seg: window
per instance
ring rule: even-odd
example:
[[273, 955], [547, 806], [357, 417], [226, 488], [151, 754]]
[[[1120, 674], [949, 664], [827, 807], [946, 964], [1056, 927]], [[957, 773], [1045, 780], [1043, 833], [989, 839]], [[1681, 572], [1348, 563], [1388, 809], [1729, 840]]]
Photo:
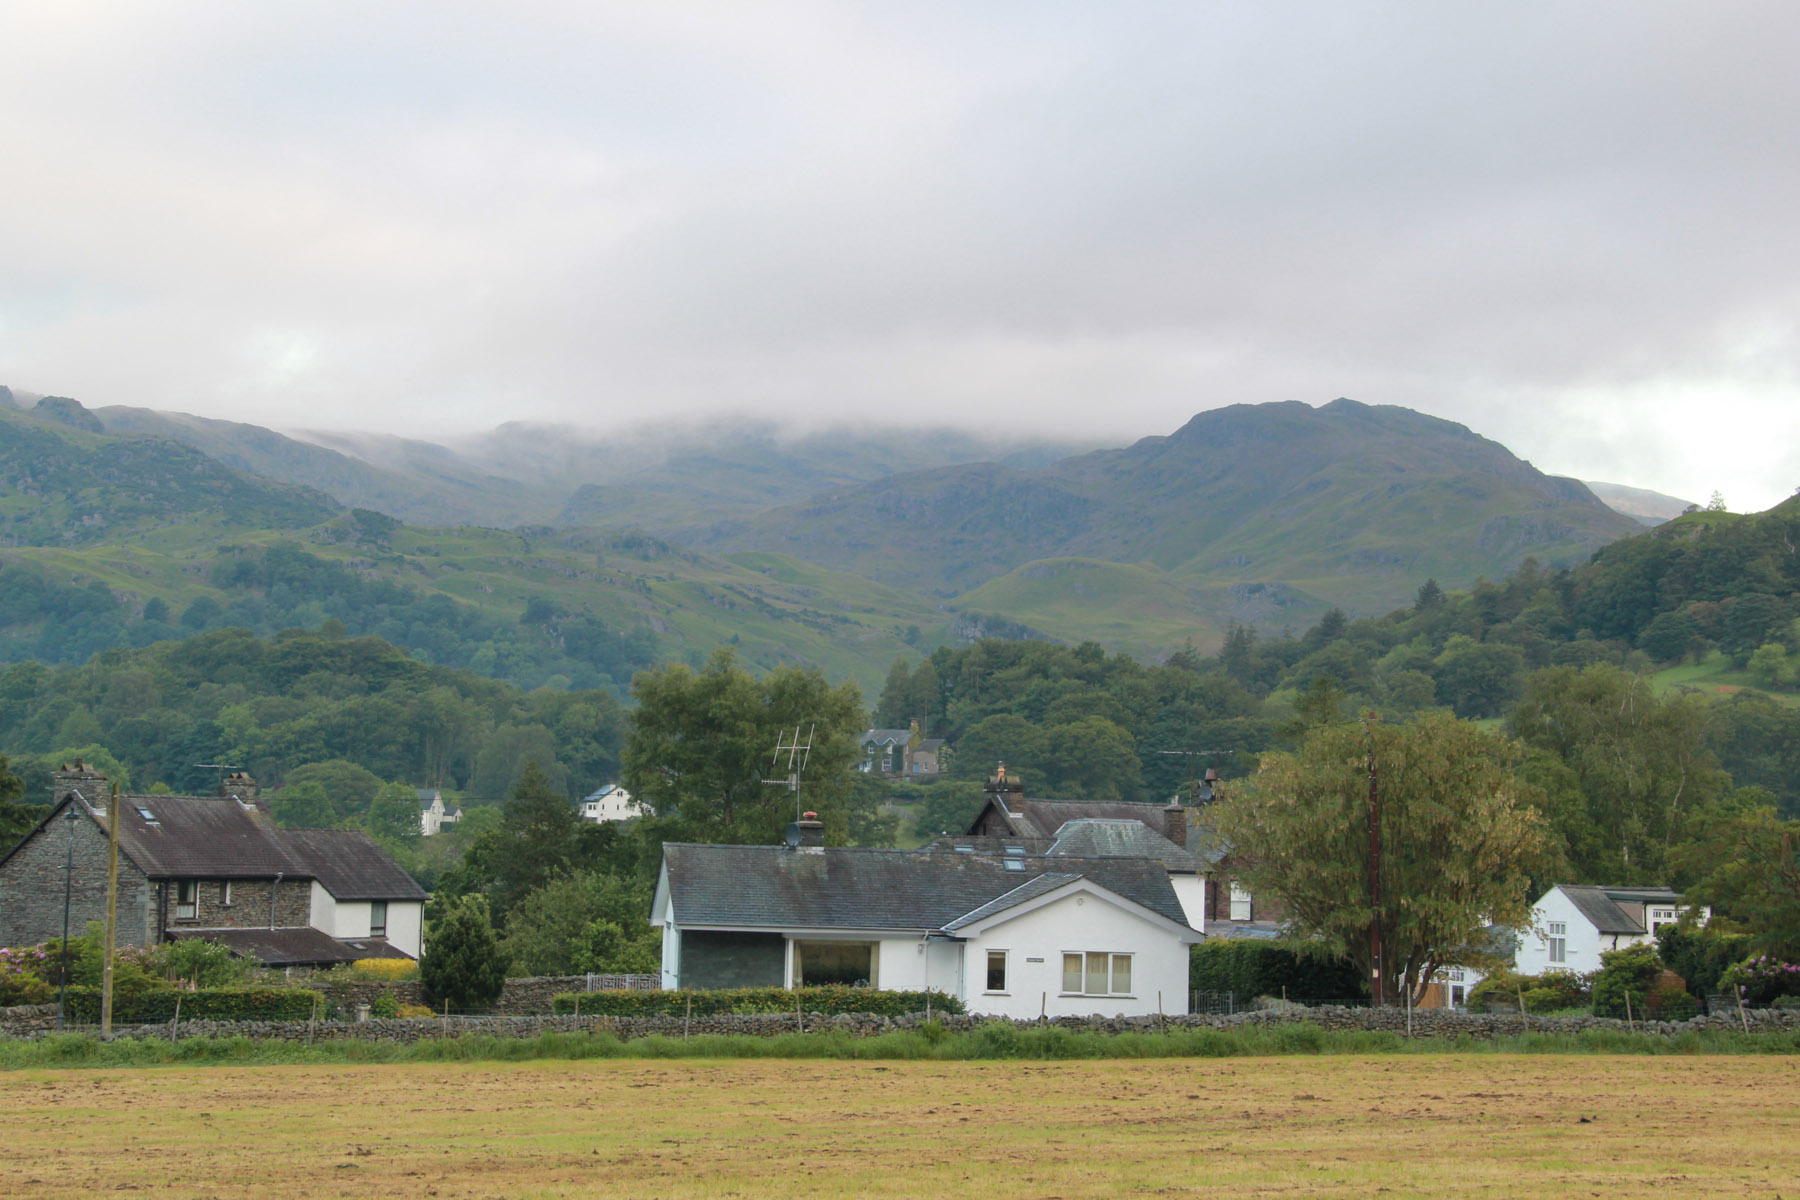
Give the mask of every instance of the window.
[[1230, 884], [1230, 919], [1234, 921], [1250, 921], [1252, 917], [1252, 894], [1236, 882]]
[[1129, 995], [1132, 987], [1132, 955], [1104, 952], [1065, 953], [1063, 957], [1063, 993], [1076, 995]]
[[387, 901], [375, 901], [371, 903], [370, 930], [370, 937], [385, 936], [387, 929]]
[[197, 918], [198, 880], [179, 880], [177, 884], [175, 915], [176, 920], [189, 920]]
[[1549, 950], [1548, 959], [1550, 963], [1564, 963], [1566, 959], [1566, 922], [1550, 922], [1548, 926], [1549, 933], [1548, 940], [1548, 946]]
[[1006, 964], [1007, 952], [1003, 950], [989, 950], [987, 954], [987, 968], [986, 991], [990, 993], [1003, 993], [1007, 990], [1006, 979]]
[[232, 882], [228, 880], [220, 882], [220, 904], [225, 907], [232, 906]]

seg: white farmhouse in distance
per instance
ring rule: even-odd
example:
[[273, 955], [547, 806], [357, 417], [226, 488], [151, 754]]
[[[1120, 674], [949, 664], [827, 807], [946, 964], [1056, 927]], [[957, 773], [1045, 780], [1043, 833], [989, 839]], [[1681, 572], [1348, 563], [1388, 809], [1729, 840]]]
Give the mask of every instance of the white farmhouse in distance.
[[[1600, 969], [1602, 952], [1653, 942], [1659, 928], [1676, 923], [1688, 908], [1677, 893], [1667, 887], [1613, 887], [1559, 884], [1552, 887], [1534, 906], [1529, 928], [1518, 931], [1514, 967], [1519, 974], [1538, 975], [1550, 969], [1586, 973]], [[1710, 919], [1710, 908], [1699, 910], [1702, 923]]]
[[597, 823], [623, 821], [641, 815], [641, 809], [626, 790], [615, 784], [607, 784], [580, 801], [578, 812], [581, 819]]
[[440, 832], [443, 826], [454, 824], [461, 818], [461, 810], [457, 808], [447, 808], [443, 802], [441, 790], [436, 788], [415, 789], [420, 805], [421, 836], [433, 836]]

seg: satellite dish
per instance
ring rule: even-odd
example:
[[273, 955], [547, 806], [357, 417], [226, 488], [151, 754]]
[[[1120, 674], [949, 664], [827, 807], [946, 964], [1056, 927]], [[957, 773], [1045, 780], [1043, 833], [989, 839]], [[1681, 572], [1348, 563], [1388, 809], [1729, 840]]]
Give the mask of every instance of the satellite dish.
[[801, 831], [798, 822], [788, 824], [784, 832], [784, 839], [788, 848], [798, 848], [801, 842]]

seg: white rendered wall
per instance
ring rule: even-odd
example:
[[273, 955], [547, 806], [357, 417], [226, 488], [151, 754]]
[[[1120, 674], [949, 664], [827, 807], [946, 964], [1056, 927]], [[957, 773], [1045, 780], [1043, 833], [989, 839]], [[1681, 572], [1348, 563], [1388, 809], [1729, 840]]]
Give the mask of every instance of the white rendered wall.
[[679, 988], [680, 933], [678, 927], [671, 921], [665, 921], [662, 930], [662, 948], [661, 987], [666, 990], [674, 990]]
[[1171, 874], [1169, 878], [1190, 927], [1204, 932], [1205, 878], [1198, 874]]
[[336, 925], [336, 902], [322, 884], [315, 880], [311, 883], [309, 924], [333, 937], [338, 936]]
[[[1550, 969], [1587, 973], [1600, 969], [1600, 952], [1633, 944], [1647, 939], [1628, 935], [1602, 935], [1559, 888], [1552, 888], [1533, 909], [1530, 928], [1519, 931], [1514, 968], [1519, 974], [1538, 975]], [[1553, 963], [1549, 960], [1549, 925], [1560, 921], [1566, 928], [1565, 962]]]
[[387, 916], [387, 940], [390, 945], [416, 959], [422, 953], [422, 924], [423, 902], [413, 901], [389, 901]]
[[[1075, 894], [989, 928], [969, 939], [964, 953], [967, 966], [963, 997], [970, 1012], [1012, 1017], [1112, 1015], [1145, 1015], [1158, 1013], [1159, 991], [1162, 1013], [1186, 1014], [1188, 1001], [1189, 946], [1166, 927], [1091, 894]], [[1125, 996], [1063, 995], [1062, 990], [1062, 954], [1093, 951], [1133, 954], [1131, 995]], [[987, 951], [1007, 950], [1007, 990], [1003, 995], [985, 992]]]

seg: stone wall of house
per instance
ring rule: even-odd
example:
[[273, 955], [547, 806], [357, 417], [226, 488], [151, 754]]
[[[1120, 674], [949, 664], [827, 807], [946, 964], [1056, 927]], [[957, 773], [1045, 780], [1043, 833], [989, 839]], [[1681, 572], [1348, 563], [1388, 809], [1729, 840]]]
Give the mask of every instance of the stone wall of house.
[[[65, 893], [65, 869], [69, 859], [71, 825], [60, 815], [32, 834], [0, 867], [0, 946], [38, 945], [62, 937]], [[89, 922], [105, 920], [108, 866], [108, 838], [102, 828], [82, 812], [73, 823], [73, 869], [67, 872], [69, 891], [69, 930], [72, 937], [82, 936]], [[154, 926], [154, 891], [143, 874], [120, 855], [117, 940], [120, 946], [141, 946], [149, 943]]]
[[[267, 928], [271, 926], [270, 888], [274, 890], [273, 925], [280, 927], [308, 926], [311, 918], [311, 881], [306, 879], [217, 880], [203, 879], [196, 884], [197, 912], [194, 918], [176, 919], [178, 886], [175, 882], [157, 884], [157, 889], [167, 887], [166, 916], [168, 928], [179, 930], [185, 928]], [[226, 901], [228, 886], [230, 901]]]
[[[117, 1029], [115, 1037], [245, 1037], [294, 1041], [365, 1039], [405, 1043], [468, 1034], [528, 1038], [544, 1032], [604, 1033], [628, 1039], [659, 1035], [676, 1037], [709, 1035], [768, 1036], [795, 1033], [843, 1033], [862, 1038], [916, 1028], [926, 1021], [922, 1013], [892, 1018], [871, 1015], [767, 1014], [642, 1018], [597, 1018], [586, 1016], [492, 1016], [372, 1020], [261, 1022], [196, 1021]], [[1077, 1032], [1112, 1034], [1311, 1023], [1329, 1030], [1378, 1030], [1406, 1036], [1408, 1016], [1403, 1009], [1295, 1008], [1285, 1011], [1259, 1011], [1229, 1015], [1114, 1017], [1090, 1016], [1004, 1022], [1022, 1030], [1052, 1026]], [[1413, 1037], [1489, 1039], [1519, 1034], [1523, 1027], [1535, 1032], [1571, 1033], [1592, 1029], [1625, 1031], [1628, 1022], [1590, 1017], [1526, 1018], [1515, 1015], [1415, 1011], [1412, 1016]], [[1767, 1033], [1800, 1030], [1800, 1010], [1751, 1010], [1681, 1022], [1635, 1022], [1636, 1032], [1665, 1036], [1706, 1029]], [[54, 1026], [54, 1004], [23, 1009], [0, 1009], [0, 1036], [36, 1038]], [[989, 1016], [936, 1016], [947, 1031], [960, 1032], [995, 1023]]]

